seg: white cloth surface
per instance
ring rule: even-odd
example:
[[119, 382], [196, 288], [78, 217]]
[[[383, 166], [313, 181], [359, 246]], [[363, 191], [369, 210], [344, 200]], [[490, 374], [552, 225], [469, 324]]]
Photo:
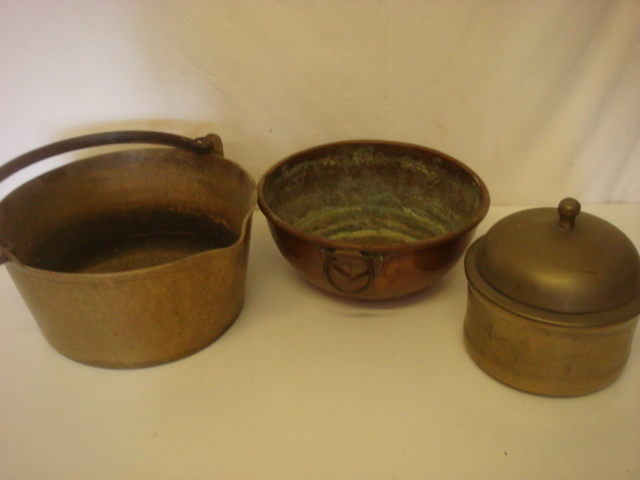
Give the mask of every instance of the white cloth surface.
[[[116, 129], [157, 129], [196, 137], [212, 131], [222, 135], [227, 156], [244, 165], [257, 180], [272, 163], [303, 148], [337, 140], [371, 138], [410, 142], [436, 148], [467, 163], [487, 182], [494, 204], [552, 204], [569, 195], [586, 202], [640, 202], [640, 2], [636, 0], [520, 0], [433, 1], [403, 0], [282, 0], [174, 1], [166, 0], [52, 1], [0, 2], [0, 106], [0, 163], [41, 145], [74, 135]], [[25, 172], [3, 186], [2, 193], [30, 176]]]

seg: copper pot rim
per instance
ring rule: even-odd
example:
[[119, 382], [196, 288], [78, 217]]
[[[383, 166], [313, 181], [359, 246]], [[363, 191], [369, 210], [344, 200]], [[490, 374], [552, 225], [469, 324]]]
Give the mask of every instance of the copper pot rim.
[[[453, 157], [438, 150], [416, 144], [384, 140], [365, 139], [347, 140], [325, 143], [302, 150], [288, 156], [271, 166], [262, 176], [257, 184], [258, 206], [268, 220], [278, 228], [299, 239], [331, 249], [389, 252], [418, 250], [446, 244], [474, 230], [487, 214], [490, 206], [490, 195], [485, 183], [471, 168]], [[442, 235], [406, 243], [363, 243], [335, 240], [313, 234], [294, 227], [277, 215], [269, 206], [264, 195], [265, 184], [276, 171], [286, 164], [297, 160], [307, 155], [324, 149], [349, 145], [374, 146], [378, 145], [410, 149], [416, 151], [438, 156], [462, 169], [471, 176], [480, 190], [482, 203], [477, 212], [463, 225]]]
[[[26, 272], [30, 275], [42, 278], [55, 278], [60, 281], [71, 282], [75, 281], [84, 283], [92, 281], [100, 283], [107, 279], [111, 281], [125, 281], [139, 276], [158, 275], [164, 275], [183, 263], [187, 263], [194, 259], [200, 259], [207, 256], [216, 256], [241, 248], [249, 234], [251, 220], [257, 204], [257, 185], [251, 174], [239, 163], [226, 157], [221, 152], [212, 154], [225, 163], [235, 168], [243, 177], [250, 189], [250, 196], [247, 209], [240, 222], [238, 237], [233, 244], [226, 246], [194, 253], [182, 258], [170, 261], [157, 265], [114, 272], [68, 272], [45, 269], [27, 265], [17, 260], [0, 237], [0, 253], [8, 254], [6, 264], [12, 268]], [[63, 170], [75, 169], [81, 164], [84, 168], [88, 164], [101, 162], [117, 154], [126, 153], [126, 151], [120, 151], [91, 156], [51, 169], [19, 185], [0, 200], [0, 204], [22, 188], [49, 175], [54, 175]], [[161, 149], [157, 148], [137, 148], [138, 153], [153, 159], [152, 153]]]
[[250, 209], [243, 218], [240, 233], [237, 240], [231, 245], [191, 254], [185, 257], [157, 265], [114, 272], [67, 272], [44, 269], [27, 265], [11, 260], [5, 262], [8, 267], [23, 271], [33, 276], [43, 278], [55, 278], [60, 281], [85, 283], [93, 281], [97, 283], [102, 283], [106, 280], [113, 281], [125, 281], [140, 277], [150, 278], [153, 276], [169, 274], [176, 268], [182, 264], [187, 264], [195, 260], [199, 260], [209, 256], [215, 257], [240, 248], [245, 243], [254, 209]]

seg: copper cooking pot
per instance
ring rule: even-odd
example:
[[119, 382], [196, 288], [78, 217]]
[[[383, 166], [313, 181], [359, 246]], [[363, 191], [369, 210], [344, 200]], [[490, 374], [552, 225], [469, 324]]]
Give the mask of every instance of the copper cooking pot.
[[387, 141], [359, 140], [332, 143], [315, 147], [290, 156], [276, 164], [263, 175], [258, 186], [258, 202], [269, 223], [270, 230], [281, 253], [304, 278], [321, 289], [346, 297], [366, 300], [395, 298], [416, 292], [435, 284], [460, 259], [489, 208], [489, 193], [484, 183], [468, 166], [445, 154], [422, 146]]
[[464, 337], [469, 354], [480, 367], [495, 378], [511, 386], [532, 393], [553, 396], [572, 396], [588, 394], [608, 386], [618, 378], [630, 355], [632, 341], [640, 310], [640, 259], [637, 249], [625, 234], [609, 222], [587, 213], [580, 213], [580, 204], [576, 199], [563, 199], [558, 208], [539, 208], [522, 211], [502, 219], [470, 247], [465, 258], [465, 268], [469, 284], [467, 309], [464, 325]]
[[204, 348], [226, 331], [242, 309], [252, 213], [256, 202], [256, 187], [250, 176], [238, 165], [224, 157], [220, 138], [214, 134], [195, 140], [161, 132], [110, 132], [65, 140], [34, 150], [0, 167], [0, 181], [27, 166], [57, 154], [100, 145], [129, 143], [158, 144], [174, 148], [133, 149], [91, 157], [51, 170], [18, 187], [0, 202], [0, 257], [47, 340], [60, 353], [79, 362], [103, 367], [128, 368], [154, 365], [178, 359]]

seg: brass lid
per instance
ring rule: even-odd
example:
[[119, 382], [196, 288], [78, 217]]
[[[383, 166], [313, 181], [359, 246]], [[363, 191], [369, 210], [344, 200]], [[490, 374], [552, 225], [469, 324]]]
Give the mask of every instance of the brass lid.
[[[558, 313], [571, 315], [556, 323], [571, 324], [595, 324], [610, 323], [614, 319], [591, 314], [623, 308], [623, 316], [640, 314], [640, 257], [635, 246], [623, 232], [609, 222], [588, 213], [580, 213], [580, 204], [576, 199], [568, 198], [561, 201], [558, 208], [537, 208], [518, 212], [499, 221], [468, 251], [467, 275], [471, 283], [500, 304], [521, 305], [537, 310], [539, 319], [558, 318]], [[546, 318], [543, 312], [551, 312]]]

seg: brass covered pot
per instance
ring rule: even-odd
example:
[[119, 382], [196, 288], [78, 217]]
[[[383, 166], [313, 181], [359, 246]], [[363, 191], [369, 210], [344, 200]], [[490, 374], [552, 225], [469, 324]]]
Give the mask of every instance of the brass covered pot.
[[367, 300], [400, 297], [423, 289], [435, 283], [462, 257], [472, 238], [477, 226], [485, 216], [489, 207], [489, 194], [482, 180], [467, 166], [443, 153], [422, 146], [386, 141], [358, 140], [332, 143], [311, 148], [284, 159], [265, 172], [258, 185], [258, 204], [268, 220], [271, 232], [281, 253], [304, 278], [321, 289], [347, 297]]
[[592, 393], [609, 385], [617, 379], [629, 357], [634, 332], [640, 311], [640, 259], [637, 249], [625, 234], [609, 222], [587, 213], [580, 213], [580, 202], [569, 198], [561, 201], [558, 208], [535, 208], [516, 213], [499, 221], [470, 247], [465, 257], [465, 268], [468, 281], [468, 303], [464, 326], [464, 338], [470, 357], [486, 372], [508, 385], [532, 393], [553, 396], [574, 396]]

